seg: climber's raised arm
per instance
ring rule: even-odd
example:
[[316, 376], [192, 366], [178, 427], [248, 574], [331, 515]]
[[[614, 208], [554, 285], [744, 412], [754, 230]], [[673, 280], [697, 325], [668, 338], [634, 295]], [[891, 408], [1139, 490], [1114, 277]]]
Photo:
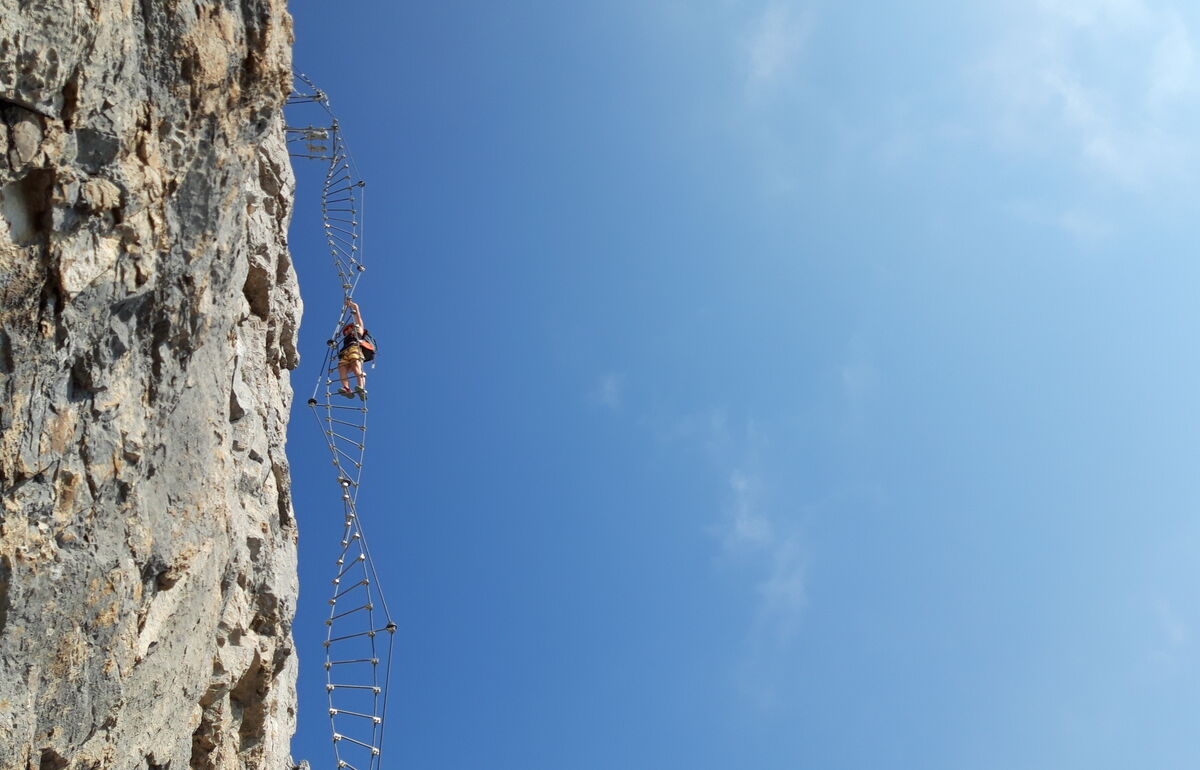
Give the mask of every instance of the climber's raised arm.
[[360, 310], [357, 304], [349, 298], [345, 298], [345, 306], [350, 309], [354, 317], [357, 327], [357, 331], [360, 336], [365, 333], [365, 328]]

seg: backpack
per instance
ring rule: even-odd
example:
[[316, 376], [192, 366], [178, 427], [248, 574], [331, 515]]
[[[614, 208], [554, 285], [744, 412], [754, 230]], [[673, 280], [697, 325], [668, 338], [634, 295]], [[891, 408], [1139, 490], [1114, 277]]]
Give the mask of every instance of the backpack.
[[363, 336], [359, 341], [358, 344], [363, 356], [364, 362], [370, 362], [375, 359], [377, 348], [377, 344], [375, 340], [365, 328]]

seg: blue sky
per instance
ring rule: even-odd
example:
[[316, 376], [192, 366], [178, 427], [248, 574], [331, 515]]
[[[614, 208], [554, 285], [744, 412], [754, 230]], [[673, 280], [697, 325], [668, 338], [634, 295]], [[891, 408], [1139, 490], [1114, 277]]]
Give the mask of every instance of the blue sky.
[[[1195, 229], [1200, 158], [1200, 13], [1187, 4], [1141, 0], [1023, 0], [1013, 3], [664, 1], [513, 3], [295, 5], [297, 66], [329, 92], [368, 185], [364, 282], [356, 296], [382, 350], [369, 379], [372, 427], [360, 506], [400, 632], [385, 766], [429, 768], [684, 768], [1177, 769], [1197, 767], [1200, 492]], [[289, 440], [301, 534], [301, 709], [295, 756], [330, 767], [319, 641], [340, 513], [324, 447], [304, 406], [339, 299], [320, 246], [314, 170], [303, 168], [291, 239], [306, 305], [296, 419]]]

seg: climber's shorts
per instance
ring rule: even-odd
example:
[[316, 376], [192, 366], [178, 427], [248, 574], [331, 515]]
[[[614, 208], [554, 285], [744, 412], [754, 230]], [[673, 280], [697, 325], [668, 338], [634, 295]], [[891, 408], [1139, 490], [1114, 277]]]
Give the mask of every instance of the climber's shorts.
[[364, 361], [364, 356], [358, 344], [351, 344], [339, 354], [339, 364], [343, 364], [348, 365]]

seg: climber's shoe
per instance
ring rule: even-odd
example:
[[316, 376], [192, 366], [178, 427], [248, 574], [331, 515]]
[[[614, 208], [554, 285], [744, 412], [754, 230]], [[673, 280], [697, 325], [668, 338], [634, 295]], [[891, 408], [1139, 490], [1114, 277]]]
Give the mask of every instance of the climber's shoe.
[[354, 398], [354, 392], [348, 387], [344, 387], [336, 391], [341, 395], [347, 398]]
[[367, 398], [367, 390], [361, 387], [356, 387], [354, 392], [361, 400], [365, 402]]

